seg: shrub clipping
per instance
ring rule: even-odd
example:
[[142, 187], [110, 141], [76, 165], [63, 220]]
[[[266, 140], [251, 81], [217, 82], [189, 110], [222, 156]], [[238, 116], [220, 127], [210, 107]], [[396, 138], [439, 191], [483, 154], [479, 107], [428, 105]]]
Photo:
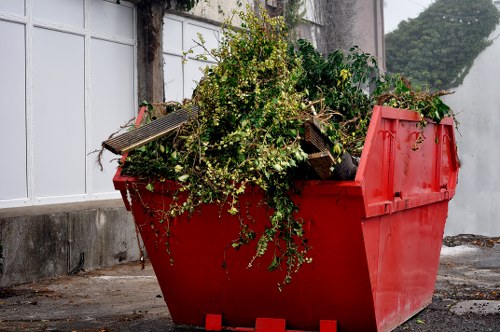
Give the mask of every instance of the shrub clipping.
[[204, 56], [214, 58], [217, 64], [207, 68], [191, 99], [183, 103], [199, 107], [199, 114], [174, 131], [130, 153], [122, 166], [122, 174], [139, 177], [153, 191], [155, 181], [175, 180], [179, 183], [178, 191], [181, 195], [174, 194], [173, 203], [166, 207], [162, 221], [169, 222], [172, 217], [195, 212], [202, 204], [219, 204], [222, 213], [244, 216], [247, 212], [239, 203], [239, 197], [248, 189], [257, 187], [264, 192], [265, 201], [270, 217], [264, 232], [258, 234], [253, 230], [250, 218], [235, 218], [241, 225], [237, 239], [230, 243], [234, 249], [255, 240], [256, 246], [255, 254], [249, 265], [261, 257], [272, 247], [272, 256], [268, 270], [285, 269], [284, 278], [279, 287], [289, 283], [302, 264], [311, 262], [310, 251], [303, 225], [291, 196], [298, 192], [294, 181], [302, 179], [317, 179], [318, 175], [311, 169], [304, 137], [305, 123], [314, 123], [324, 137], [334, 163], [332, 171], [346, 159], [354, 166], [361, 153], [373, 105], [378, 101], [393, 106], [418, 108], [423, 118], [429, 117], [436, 121], [452, 113], [439, 99], [439, 95], [420, 90], [416, 92], [402, 77], [380, 77], [375, 58], [354, 48], [348, 52], [337, 51], [324, 58], [306, 41], [291, 42], [288, 38], [282, 17], [270, 18], [263, 9], [257, 16], [251, 9], [238, 13], [243, 23], [240, 28], [225, 25], [219, 47], [213, 50], [207, 50]]

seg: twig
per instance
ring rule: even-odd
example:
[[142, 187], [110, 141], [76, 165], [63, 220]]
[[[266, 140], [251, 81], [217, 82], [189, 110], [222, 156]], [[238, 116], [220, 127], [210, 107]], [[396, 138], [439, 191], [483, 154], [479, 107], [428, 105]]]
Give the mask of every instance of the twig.
[[[88, 155], [95, 153], [98, 153], [96, 159], [96, 161], [100, 169], [100, 171], [104, 171], [104, 168], [102, 162], [103, 154], [106, 148], [102, 147], [100, 148], [102, 149], [95, 149], [95, 150], [88, 153]], [[121, 126], [120, 127], [117, 131], [111, 134], [108, 138], [109, 139], [110, 139], [127, 127], [130, 127], [130, 125], [135, 119], [136, 118], [132, 118], [125, 124]]]

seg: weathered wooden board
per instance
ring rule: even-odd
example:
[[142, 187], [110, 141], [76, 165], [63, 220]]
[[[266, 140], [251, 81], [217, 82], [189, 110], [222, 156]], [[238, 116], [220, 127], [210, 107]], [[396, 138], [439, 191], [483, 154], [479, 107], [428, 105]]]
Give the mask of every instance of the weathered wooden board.
[[198, 115], [199, 109], [197, 106], [193, 106], [189, 109], [183, 108], [174, 111], [145, 125], [114, 137], [107, 140], [102, 143], [103, 147], [116, 154], [122, 154], [144, 145], [167, 134], [177, 128], [190, 119]]
[[304, 141], [304, 145], [303, 147], [306, 153], [312, 153], [326, 151], [331, 151], [331, 145], [329, 139], [321, 132], [321, 128], [319, 123], [315, 119], [305, 122], [304, 126], [305, 128]]
[[309, 163], [321, 179], [325, 180], [331, 178], [333, 173], [332, 172], [332, 168], [335, 164], [335, 160], [329, 151], [324, 151], [320, 152], [314, 153], [308, 155], [308, 159]]

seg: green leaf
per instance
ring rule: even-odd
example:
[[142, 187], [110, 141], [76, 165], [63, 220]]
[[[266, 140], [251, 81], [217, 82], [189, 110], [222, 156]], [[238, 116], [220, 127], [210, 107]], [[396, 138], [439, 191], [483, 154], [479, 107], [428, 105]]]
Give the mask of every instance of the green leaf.
[[279, 267], [280, 263], [280, 261], [279, 259], [275, 254], [271, 263], [267, 268], [268, 271], [274, 271]]
[[152, 184], [151, 182], [147, 184], [145, 188], [149, 191], [152, 192], [154, 191], [154, 187], [155, 187], [153, 183]]
[[182, 175], [178, 177], [178, 181], [183, 182], [185, 182], [189, 177], [189, 175], [187, 174], [183, 174], [185, 175]]

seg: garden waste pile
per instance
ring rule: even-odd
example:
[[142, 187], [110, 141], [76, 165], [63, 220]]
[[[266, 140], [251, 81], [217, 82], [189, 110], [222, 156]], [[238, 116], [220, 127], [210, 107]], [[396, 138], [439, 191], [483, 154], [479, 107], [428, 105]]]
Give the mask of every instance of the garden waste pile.
[[[219, 204], [221, 213], [245, 216], [245, 208], [239, 205], [239, 196], [252, 187], [265, 192], [263, 206], [269, 210], [269, 219], [264, 232], [258, 234], [253, 230], [251, 217], [237, 218], [235, 222], [240, 222], [240, 231], [231, 244], [234, 249], [254, 241], [256, 248], [255, 255], [249, 264], [258, 259], [272, 246], [273, 257], [268, 266], [269, 270], [280, 269], [284, 264], [286, 273], [282, 284], [289, 283], [302, 264], [310, 262], [309, 248], [302, 221], [297, 215], [298, 209], [291, 196], [297, 193], [296, 181], [317, 179], [352, 180], [355, 174], [357, 161], [361, 154], [373, 106], [379, 104], [413, 110], [421, 114], [419, 126], [424, 127], [429, 120], [439, 122], [443, 117], [452, 116], [451, 110], [438, 98], [445, 93], [413, 88], [408, 80], [399, 76], [380, 75], [376, 59], [354, 47], [348, 53], [340, 50], [326, 56], [320, 54], [305, 40], [289, 41], [282, 18], [271, 18], [262, 10], [259, 16], [249, 10], [238, 14], [243, 22], [240, 29], [225, 25], [219, 47], [213, 50], [205, 49], [204, 57], [209, 57], [217, 63], [206, 69], [190, 100], [176, 106], [187, 109], [195, 106], [199, 113], [173, 131], [129, 153], [121, 164], [122, 174], [137, 177], [152, 191], [158, 182], [174, 181], [178, 184], [171, 203], [164, 208], [162, 222], [168, 223], [175, 216], [195, 213], [202, 204]], [[159, 115], [150, 104], [147, 123]], [[200, 38], [200, 46], [205, 47], [204, 40]]]

